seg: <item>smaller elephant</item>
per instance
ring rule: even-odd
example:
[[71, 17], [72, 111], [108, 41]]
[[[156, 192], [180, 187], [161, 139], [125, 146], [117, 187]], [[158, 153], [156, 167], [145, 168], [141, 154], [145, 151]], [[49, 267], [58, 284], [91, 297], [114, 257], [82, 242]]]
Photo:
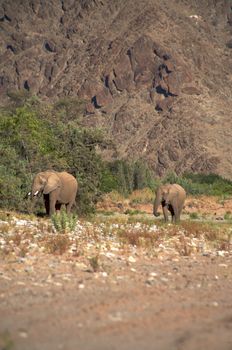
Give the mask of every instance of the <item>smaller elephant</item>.
[[184, 189], [180, 185], [176, 184], [164, 184], [166, 185], [162, 185], [157, 189], [156, 194], [156, 196], [153, 207], [153, 213], [155, 216], [159, 216], [158, 212], [157, 211], [160, 204], [162, 205], [163, 213], [165, 222], [169, 221], [168, 220], [168, 210], [171, 214], [172, 218], [172, 222], [177, 222], [180, 220], [180, 216], [183, 208], [186, 197], [186, 193]]
[[36, 174], [33, 180], [31, 192], [27, 193], [32, 198], [37, 197], [43, 193], [44, 203], [47, 215], [51, 215], [50, 216], [56, 212], [56, 210], [60, 210], [62, 203], [66, 206], [67, 213], [70, 213], [71, 207], [73, 206], [77, 192], [78, 186], [77, 180], [70, 174], [66, 172], [57, 172], [52, 170], [49, 170]]

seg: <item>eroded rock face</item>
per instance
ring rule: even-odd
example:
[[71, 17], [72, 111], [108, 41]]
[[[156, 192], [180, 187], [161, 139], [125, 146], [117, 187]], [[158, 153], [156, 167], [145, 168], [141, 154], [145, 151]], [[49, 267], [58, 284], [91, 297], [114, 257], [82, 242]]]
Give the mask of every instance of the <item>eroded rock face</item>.
[[159, 175], [163, 175], [171, 169], [179, 173], [186, 171], [199, 171], [216, 172], [227, 177], [232, 177], [231, 130], [232, 112], [230, 106], [230, 100], [232, 84], [231, 73], [232, 62], [231, 51], [231, 35], [232, 2], [225, 0], [210, 4], [200, 1], [185, 1], [149, 0], [143, 2], [136, 0], [89, 0], [77, 1], [69, 0], [44, 2], [37, 0], [12, 0], [0, 3], [0, 101], [3, 105], [9, 91], [17, 89], [24, 90], [48, 100], [55, 100], [64, 96], [76, 96], [86, 101], [86, 116], [83, 120], [84, 125], [103, 127], [114, 142], [114, 151], [104, 150], [103, 155], [106, 159], [119, 158], [145, 158]]

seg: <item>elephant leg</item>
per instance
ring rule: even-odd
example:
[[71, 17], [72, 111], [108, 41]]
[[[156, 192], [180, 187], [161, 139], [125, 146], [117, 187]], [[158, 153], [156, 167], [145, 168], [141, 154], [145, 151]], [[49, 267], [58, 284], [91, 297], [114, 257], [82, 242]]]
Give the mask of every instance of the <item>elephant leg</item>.
[[49, 199], [49, 195], [47, 194], [45, 194], [44, 197], [44, 204], [47, 216], [48, 214], [49, 216], [50, 206]]
[[169, 204], [168, 206], [168, 210], [170, 211], [172, 219], [172, 222], [175, 222], [176, 218], [176, 215], [175, 210], [172, 205]]
[[173, 206], [172, 204], [173, 210], [173, 222], [175, 222], [175, 223], [179, 221], [180, 219], [180, 212], [179, 205], [177, 201], [173, 201]]
[[68, 202], [70, 203], [66, 204], [66, 209], [68, 215], [71, 211], [71, 208], [73, 203], [72, 202]]
[[49, 195], [49, 199], [50, 209], [49, 214], [50, 216], [54, 214], [55, 214], [56, 210], [56, 204], [57, 200], [56, 195], [54, 192], [51, 192]]
[[169, 221], [168, 220], [168, 209], [166, 205], [162, 206], [163, 213], [165, 222]]

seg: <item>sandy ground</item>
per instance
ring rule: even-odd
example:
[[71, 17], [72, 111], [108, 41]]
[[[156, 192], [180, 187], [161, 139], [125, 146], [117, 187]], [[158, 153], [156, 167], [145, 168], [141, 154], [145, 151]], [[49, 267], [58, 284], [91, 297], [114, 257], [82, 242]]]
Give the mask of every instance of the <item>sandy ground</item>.
[[30, 264], [24, 263], [13, 263], [0, 266], [7, 271], [7, 278], [1, 278], [0, 310], [1, 314], [1, 349], [84, 349], [218, 349], [232, 349], [232, 257], [207, 257], [182, 257], [178, 259], [152, 260], [138, 260], [132, 264], [112, 262], [111, 271], [107, 275], [102, 272], [93, 273], [84, 271], [72, 261], [67, 261], [56, 257], [37, 259]]
[[66, 350], [79, 349], [83, 350], [144, 349], [185, 349], [192, 350], [199, 349], [232, 350], [232, 251], [206, 251], [185, 256], [174, 254], [172, 249], [164, 249], [158, 254], [150, 255], [135, 249], [125, 251], [117, 250], [115, 246], [104, 250], [95, 272], [87, 262], [89, 258], [72, 254], [56, 255], [36, 250], [22, 257], [15, 255], [0, 259], [0, 350], [53, 350], [62, 349]]

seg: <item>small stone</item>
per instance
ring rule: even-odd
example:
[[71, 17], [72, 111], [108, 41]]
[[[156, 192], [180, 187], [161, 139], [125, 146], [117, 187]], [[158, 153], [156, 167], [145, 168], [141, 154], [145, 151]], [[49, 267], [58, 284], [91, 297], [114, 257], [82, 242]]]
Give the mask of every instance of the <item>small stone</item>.
[[136, 261], [136, 260], [133, 256], [129, 256], [128, 261], [128, 262], [135, 263]]
[[17, 281], [17, 285], [25, 285], [25, 283], [21, 281]]
[[60, 287], [63, 286], [62, 283], [58, 282], [56, 282], [53, 284]]
[[159, 276], [158, 275], [156, 272], [152, 272], [151, 271], [150, 276], [155, 277]]
[[19, 330], [19, 335], [20, 337], [25, 339], [26, 338], [28, 337], [28, 333], [25, 331], [21, 330], [20, 332]]
[[217, 266], [227, 268], [229, 266], [226, 264], [222, 264], [224, 263], [220, 264]]
[[80, 283], [78, 287], [80, 288], [78, 289], [84, 289], [85, 287], [85, 285], [81, 283]]
[[225, 251], [217, 251], [217, 255], [223, 257], [225, 256]]
[[110, 320], [114, 322], [118, 322], [122, 321], [122, 316], [121, 312], [117, 312], [113, 314], [109, 314], [109, 316], [108, 316]]
[[161, 279], [160, 280], [165, 283], [166, 283], [170, 280], [169, 279], [165, 277], [161, 277]]

